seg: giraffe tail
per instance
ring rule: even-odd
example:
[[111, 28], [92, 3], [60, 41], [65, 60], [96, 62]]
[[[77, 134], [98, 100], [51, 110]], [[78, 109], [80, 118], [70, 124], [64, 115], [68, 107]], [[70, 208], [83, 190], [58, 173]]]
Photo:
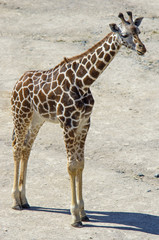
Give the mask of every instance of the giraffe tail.
[[15, 128], [14, 130], [13, 128], [12, 141], [12, 146], [14, 147], [16, 143]]

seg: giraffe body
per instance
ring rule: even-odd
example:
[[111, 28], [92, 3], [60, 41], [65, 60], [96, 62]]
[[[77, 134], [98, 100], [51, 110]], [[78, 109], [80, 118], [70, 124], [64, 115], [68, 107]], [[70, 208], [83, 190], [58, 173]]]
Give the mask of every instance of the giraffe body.
[[[14, 180], [12, 196], [13, 196], [13, 208], [16, 209], [28, 208], [29, 206], [26, 197], [25, 191], [27, 164], [32, 146], [40, 128], [46, 120], [55, 123], [59, 122], [63, 130], [67, 154], [67, 164], [68, 172], [70, 176], [72, 195], [71, 214], [72, 212], [72, 225], [76, 227], [82, 226], [81, 221], [87, 221], [88, 219], [84, 210], [84, 202], [82, 196], [82, 173], [84, 166], [84, 149], [86, 137], [90, 126], [90, 118], [94, 104], [94, 100], [89, 88], [105, 69], [119, 50], [122, 44], [129, 47], [128, 43], [124, 43], [118, 33], [116, 33], [117, 29], [116, 25], [111, 25], [112, 32], [99, 42], [83, 54], [70, 58], [66, 58], [57, 66], [47, 71], [29, 71], [24, 74], [16, 84], [13, 90], [11, 99], [14, 125], [13, 138], [14, 172]], [[145, 48], [135, 31], [133, 44], [140, 44], [140, 53], [145, 52]], [[21, 162], [20, 177], [19, 174], [19, 166]], [[120, 16], [123, 21], [125, 20]]]

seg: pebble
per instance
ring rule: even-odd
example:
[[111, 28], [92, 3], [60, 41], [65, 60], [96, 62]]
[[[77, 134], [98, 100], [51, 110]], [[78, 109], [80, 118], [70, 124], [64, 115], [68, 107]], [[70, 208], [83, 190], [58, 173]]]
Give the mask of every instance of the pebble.
[[147, 192], [152, 192], [152, 190], [147, 190]]
[[120, 174], [124, 174], [125, 172], [126, 171], [119, 170], [115, 171]]
[[83, 40], [83, 41], [80, 42], [85, 46], [88, 42], [87, 40]]
[[154, 175], [154, 177], [159, 178], [159, 173], [158, 173]]
[[145, 175], [141, 173], [140, 173], [136, 176], [142, 177], [146, 176]]

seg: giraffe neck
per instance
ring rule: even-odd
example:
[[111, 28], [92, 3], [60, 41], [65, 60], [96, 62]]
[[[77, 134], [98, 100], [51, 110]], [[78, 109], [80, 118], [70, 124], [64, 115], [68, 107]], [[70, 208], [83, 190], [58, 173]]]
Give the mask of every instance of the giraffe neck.
[[89, 88], [92, 84], [100, 75], [106, 68], [113, 59], [116, 54], [119, 50], [121, 46], [121, 45], [116, 34], [112, 33], [110, 33], [103, 39], [87, 51], [84, 53], [71, 59], [67, 59], [68, 61], [71, 60], [73, 69], [75, 70], [76, 68], [76, 85], [81, 91], [83, 93], [87, 92]]

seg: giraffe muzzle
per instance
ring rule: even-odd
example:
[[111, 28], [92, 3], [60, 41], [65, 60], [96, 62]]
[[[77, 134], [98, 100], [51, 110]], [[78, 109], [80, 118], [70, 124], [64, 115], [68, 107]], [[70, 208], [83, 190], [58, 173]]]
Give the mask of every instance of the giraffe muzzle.
[[144, 55], [146, 52], [147, 51], [145, 45], [143, 44], [138, 44], [136, 50], [139, 55]]

